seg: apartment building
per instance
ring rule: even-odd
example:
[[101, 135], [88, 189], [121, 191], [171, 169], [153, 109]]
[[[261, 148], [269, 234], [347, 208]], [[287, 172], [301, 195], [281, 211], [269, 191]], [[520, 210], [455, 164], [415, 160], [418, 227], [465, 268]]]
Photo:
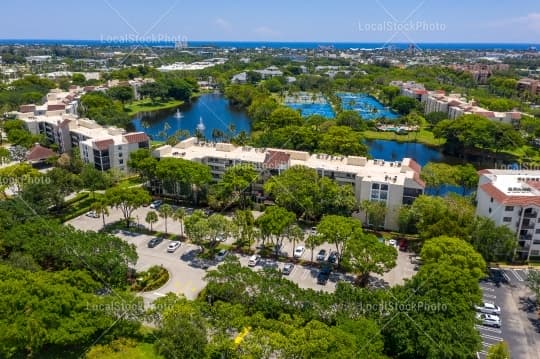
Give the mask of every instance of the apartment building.
[[[153, 151], [153, 156], [157, 158], [171, 157], [180, 158], [205, 164], [209, 166], [215, 179], [220, 178], [228, 167], [239, 165], [247, 165], [264, 174], [263, 178], [278, 174], [292, 166], [301, 165], [315, 169], [319, 175], [334, 179], [340, 184], [348, 184], [352, 186], [357, 200], [383, 201], [388, 208], [385, 224], [385, 229], [398, 230], [398, 209], [404, 204], [410, 204], [420, 195], [424, 193], [425, 185], [419, 176], [421, 167], [412, 159], [406, 158], [400, 161], [369, 160], [365, 157], [351, 156], [334, 156], [323, 154], [312, 154], [302, 151], [245, 147], [239, 147], [226, 143], [208, 143], [200, 142], [195, 138], [189, 138], [172, 147], [168, 145], [160, 147]], [[255, 184], [254, 191], [262, 190], [261, 183]]]
[[474, 63], [471, 64], [453, 64], [448, 67], [452, 69], [458, 71], [462, 71], [470, 73], [475, 82], [479, 84], [486, 84], [495, 71], [508, 71], [511, 67], [507, 64], [496, 64]]
[[91, 163], [97, 170], [105, 171], [114, 168], [122, 172], [127, 172], [128, 168], [127, 163], [130, 153], [142, 148], [149, 149], [149, 137], [143, 132], [132, 133], [116, 135], [102, 136], [96, 139], [90, 138], [79, 143], [79, 148], [82, 160], [86, 163]]
[[492, 111], [478, 106], [474, 100], [469, 101], [459, 94], [446, 94], [443, 90], [429, 91], [425, 90], [423, 85], [411, 81], [407, 82], [397, 81], [392, 81], [390, 85], [399, 87], [401, 95], [410, 97], [415, 99], [423, 104], [425, 114], [436, 112], [441, 112], [446, 113], [449, 119], [455, 119], [463, 115], [470, 114], [476, 114], [487, 118], [493, 121], [516, 125], [522, 119], [522, 113], [518, 111], [512, 111], [502, 112]]
[[477, 193], [477, 215], [492, 219], [498, 225], [504, 225], [516, 234], [517, 247], [516, 254], [518, 259], [540, 258], [540, 219], [538, 215], [540, 211], [540, 171], [486, 169], [479, 172], [480, 178]]
[[517, 90], [520, 92], [527, 92], [531, 94], [533, 96], [540, 96], [540, 80], [527, 78], [523, 78], [518, 81], [517, 86]]

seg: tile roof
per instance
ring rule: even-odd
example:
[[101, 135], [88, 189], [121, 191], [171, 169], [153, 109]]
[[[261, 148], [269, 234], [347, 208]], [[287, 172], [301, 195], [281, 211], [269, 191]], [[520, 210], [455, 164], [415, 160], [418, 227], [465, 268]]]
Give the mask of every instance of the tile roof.
[[106, 140], [102, 140], [94, 141], [94, 146], [101, 151], [107, 150], [109, 147], [110, 146], [114, 144], [114, 140], [112, 139], [104, 139]]
[[123, 136], [126, 141], [131, 144], [132, 143], [138, 143], [142, 142], [149, 141], [149, 137], [143, 132], [138, 132], [134, 133], [130, 133], [126, 134]]
[[271, 151], [269, 150], [266, 154], [263, 164], [264, 164], [265, 168], [273, 169], [277, 169], [283, 166], [284, 165], [288, 165], [290, 160], [290, 155], [287, 153], [279, 151]]
[[533, 205], [540, 206], [540, 196], [533, 196], [513, 195], [511, 196], [504, 193], [491, 183], [487, 183], [479, 187], [485, 192], [485, 193], [494, 198], [494, 200], [501, 204], [509, 205], [524, 206], [529, 206]]
[[26, 155], [26, 159], [31, 162], [44, 160], [52, 157], [56, 156], [56, 153], [52, 150], [48, 148], [44, 147], [39, 144], [35, 144], [27, 153]]

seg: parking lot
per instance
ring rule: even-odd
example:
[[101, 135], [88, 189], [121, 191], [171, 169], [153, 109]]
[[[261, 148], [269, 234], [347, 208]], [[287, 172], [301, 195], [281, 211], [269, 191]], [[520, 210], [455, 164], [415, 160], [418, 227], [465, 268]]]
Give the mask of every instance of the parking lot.
[[[136, 245], [139, 258], [135, 268], [141, 272], [155, 265], [161, 265], [170, 272], [170, 279], [163, 287], [155, 291], [142, 294], [146, 302], [151, 302], [157, 298], [164, 295], [168, 292], [183, 294], [190, 299], [194, 299], [206, 284], [204, 278], [206, 271], [196, 266], [193, 260], [199, 251], [199, 247], [185, 242], [173, 253], [167, 253], [167, 246], [170, 241], [165, 240], [154, 248], [148, 248], [147, 243], [153, 237], [122, 231], [118, 231], [117, 235], [128, 242]], [[319, 290], [330, 292], [334, 291], [339, 281], [354, 281], [353, 276], [333, 271], [325, 284], [318, 284], [317, 279], [320, 269], [320, 264], [295, 265], [293, 271], [285, 277], [298, 284], [300, 288]], [[389, 272], [381, 276], [375, 274], [370, 280], [370, 286], [381, 288], [403, 283], [405, 278], [411, 278], [415, 271], [410, 261], [410, 253], [398, 251], [397, 266]], [[70, 221], [67, 223], [81, 230], [100, 230], [103, 226], [102, 218], [94, 218], [83, 215]], [[285, 258], [280, 258], [284, 261], [277, 261], [273, 259], [263, 259], [252, 269], [260, 270], [266, 267], [271, 267], [281, 270], [285, 264], [292, 260]], [[143, 221], [150, 208], [143, 207], [136, 210], [132, 215], [139, 224], [149, 226]], [[105, 223], [115, 222], [123, 218], [121, 212], [112, 207]], [[326, 250], [326, 259], [330, 252], [335, 250], [335, 245], [325, 244], [313, 249], [313, 258], [315, 259], [320, 249]], [[284, 241], [281, 252], [291, 258], [295, 248], [292, 243]], [[168, 219], [168, 233], [180, 233], [180, 223]], [[311, 262], [311, 250], [306, 248], [299, 258], [294, 261], [296, 263], [300, 261]], [[154, 224], [153, 229], [159, 231], [164, 231], [164, 221], [161, 217], [158, 222]], [[249, 256], [243, 256], [237, 255], [242, 265], [247, 266]], [[226, 243], [231, 245], [234, 239], [229, 238]], [[302, 242], [294, 244], [296, 246], [305, 246]]]
[[496, 328], [478, 325], [478, 329], [483, 343], [483, 350], [477, 355], [481, 358], [485, 358], [489, 347], [503, 340], [510, 344], [511, 358], [522, 359], [540, 359], [540, 324], [538, 318], [538, 309], [530, 291], [525, 284], [529, 269], [506, 269], [492, 268], [490, 277], [480, 283], [484, 301], [493, 303], [501, 308], [501, 328]]

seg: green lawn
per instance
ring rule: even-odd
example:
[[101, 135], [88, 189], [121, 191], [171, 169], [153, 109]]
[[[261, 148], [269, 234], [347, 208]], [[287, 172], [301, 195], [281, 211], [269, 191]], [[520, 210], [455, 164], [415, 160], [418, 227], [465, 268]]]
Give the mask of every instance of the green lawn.
[[149, 112], [159, 110], [174, 108], [179, 106], [183, 104], [183, 101], [179, 100], [175, 100], [163, 102], [155, 102], [155, 103], [148, 99], [143, 100], [135, 101], [125, 106], [125, 108], [131, 116], [135, 115], [140, 112]]
[[442, 139], [435, 138], [432, 132], [427, 130], [421, 130], [418, 132], [413, 132], [406, 134], [397, 134], [394, 132], [388, 132], [367, 130], [362, 132], [365, 139], [370, 140], [390, 140], [400, 142], [416, 142], [428, 145], [429, 146], [441, 146], [446, 142]]

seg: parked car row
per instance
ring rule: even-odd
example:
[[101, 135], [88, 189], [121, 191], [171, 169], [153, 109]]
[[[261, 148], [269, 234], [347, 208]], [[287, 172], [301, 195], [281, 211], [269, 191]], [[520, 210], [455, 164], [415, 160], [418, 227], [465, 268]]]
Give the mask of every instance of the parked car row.
[[477, 311], [476, 318], [482, 325], [487, 326], [493, 327], [500, 328], [502, 324], [502, 320], [500, 318], [501, 308], [492, 303], [485, 302], [481, 304], [483, 305], [475, 306], [475, 310]]

